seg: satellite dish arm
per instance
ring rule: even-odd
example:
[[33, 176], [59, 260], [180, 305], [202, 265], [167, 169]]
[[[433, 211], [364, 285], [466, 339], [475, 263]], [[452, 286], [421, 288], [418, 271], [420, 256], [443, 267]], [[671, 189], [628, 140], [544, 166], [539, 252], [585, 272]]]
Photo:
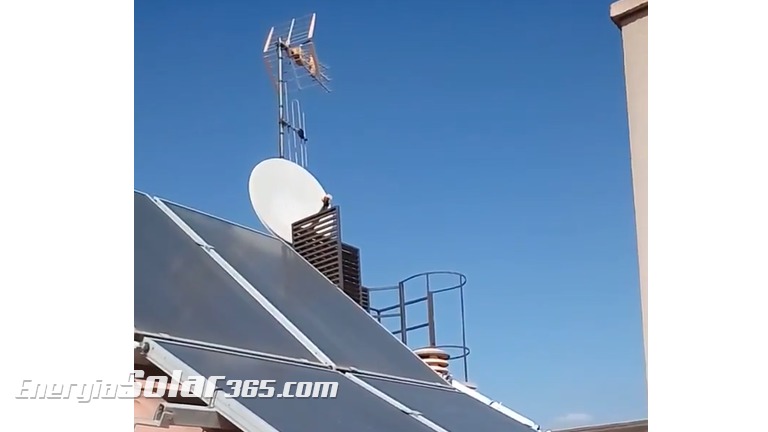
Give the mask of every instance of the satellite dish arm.
[[331, 200], [332, 200], [332, 196], [330, 194], [326, 194], [322, 199], [323, 205], [321, 209], [321, 211], [327, 210], [330, 206]]

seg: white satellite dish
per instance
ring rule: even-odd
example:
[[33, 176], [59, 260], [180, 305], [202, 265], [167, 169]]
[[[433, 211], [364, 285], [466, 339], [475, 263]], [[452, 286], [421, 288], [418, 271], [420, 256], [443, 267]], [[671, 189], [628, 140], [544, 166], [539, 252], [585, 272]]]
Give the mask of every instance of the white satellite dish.
[[249, 189], [250, 199], [254, 210], [259, 220], [268, 230], [288, 243], [292, 243], [292, 224], [302, 219], [318, 213], [323, 207], [323, 201], [327, 194], [318, 181], [305, 169], [295, 163], [283, 158], [271, 158], [261, 162], [254, 167], [251, 173], [249, 181]]

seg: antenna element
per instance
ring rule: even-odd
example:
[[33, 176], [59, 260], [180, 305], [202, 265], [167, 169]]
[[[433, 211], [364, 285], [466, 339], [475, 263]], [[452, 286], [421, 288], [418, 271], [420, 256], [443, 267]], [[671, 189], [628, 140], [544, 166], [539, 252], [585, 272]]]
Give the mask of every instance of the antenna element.
[[288, 159], [305, 168], [308, 160], [306, 120], [299, 101], [295, 99], [290, 102], [290, 112], [286, 113], [286, 104], [288, 100], [289, 87], [295, 90], [301, 90], [318, 85], [326, 91], [330, 93], [328, 67], [319, 61], [313, 39], [316, 21], [316, 13], [293, 20], [283, 25], [271, 27], [265, 42], [263, 53], [265, 63], [278, 95], [278, 157]]

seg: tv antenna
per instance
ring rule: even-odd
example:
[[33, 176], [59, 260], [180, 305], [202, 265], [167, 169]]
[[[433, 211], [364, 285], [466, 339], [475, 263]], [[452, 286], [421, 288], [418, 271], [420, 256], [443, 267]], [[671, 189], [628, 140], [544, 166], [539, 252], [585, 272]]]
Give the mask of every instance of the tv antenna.
[[[263, 53], [265, 63], [278, 95], [278, 157], [290, 160], [306, 169], [308, 160], [307, 147], [308, 140], [305, 115], [298, 100], [294, 99], [289, 102], [289, 87], [295, 91], [317, 86], [330, 93], [328, 67], [319, 61], [313, 39], [316, 21], [316, 13], [310, 15], [292, 20], [281, 26], [276, 26], [271, 28], [265, 42]], [[286, 110], [287, 103], [291, 110]]]

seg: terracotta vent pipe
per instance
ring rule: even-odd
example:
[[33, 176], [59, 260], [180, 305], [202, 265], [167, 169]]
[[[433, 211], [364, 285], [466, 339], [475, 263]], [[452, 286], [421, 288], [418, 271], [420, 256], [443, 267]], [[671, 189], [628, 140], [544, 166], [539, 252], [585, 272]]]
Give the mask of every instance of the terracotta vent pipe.
[[450, 356], [444, 351], [438, 348], [432, 347], [427, 348], [423, 348], [415, 350], [414, 353], [418, 356], [433, 370], [440, 375], [447, 376], [449, 371], [448, 370]]

